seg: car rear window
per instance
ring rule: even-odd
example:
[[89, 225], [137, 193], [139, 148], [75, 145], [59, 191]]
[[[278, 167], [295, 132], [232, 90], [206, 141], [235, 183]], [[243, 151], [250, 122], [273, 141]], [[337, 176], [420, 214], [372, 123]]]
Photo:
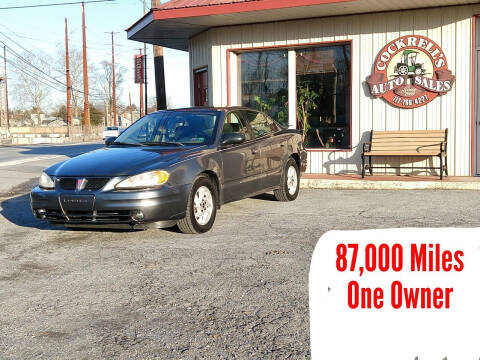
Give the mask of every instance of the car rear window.
[[107, 127], [106, 130], [109, 131], [114, 130], [118, 130], [118, 127]]
[[279, 131], [279, 128], [271, 118], [259, 112], [249, 111], [245, 111], [246, 120], [248, 121], [251, 127], [254, 134], [255, 138], [261, 137], [270, 133], [274, 132]]

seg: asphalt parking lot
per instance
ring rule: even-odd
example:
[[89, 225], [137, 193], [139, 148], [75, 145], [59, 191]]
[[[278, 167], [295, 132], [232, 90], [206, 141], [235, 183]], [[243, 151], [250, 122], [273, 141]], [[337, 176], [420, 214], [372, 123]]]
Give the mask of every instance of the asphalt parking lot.
[[68, 231], [62, 228], [53, 228], [34, 219], [29, 210], [29, 199], [24, 186], [16, 189], [16, 195], [0, 200], [0, 359], [309, 359], [308, 282], [309, 263], [316, 242], [327, 230], [402, 227], [469, 227], [480, 226], [479, 193], [455, 191], [339, 191], [303, 190], [295, 203], [278, 203], [269, 194], [227, 205], [219, 212], [212, 232], [198, 236], [184, 235], [173, 230], [151, 230], [135, 232], [107, 231]]

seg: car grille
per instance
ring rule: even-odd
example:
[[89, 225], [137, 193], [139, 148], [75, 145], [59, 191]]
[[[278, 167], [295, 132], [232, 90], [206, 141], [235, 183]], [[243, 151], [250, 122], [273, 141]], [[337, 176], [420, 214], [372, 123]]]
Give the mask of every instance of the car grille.
[[[93, 178], [86, 178], [87, 182], [86, 186], [84, 190], [90, 191], [94, 191], [99, 190], [105, 186], [111, 178], [95, 178], [91, 177]], [[76, 190], [76, 188], [77, 178], [59, 178], [58, 183], [61, 189], [66, 190]]]
[[87, 224], [93, 225], [98, 224], [129, 224], [133, 222], [131, 216], [130, 210], [122, 210], [116, 211], [112, 210], [104, 211], [70, 211], [65, 214], [60, 210], [46, 209], [45, 212], [45, 216], [46, 220], [56, 223]]

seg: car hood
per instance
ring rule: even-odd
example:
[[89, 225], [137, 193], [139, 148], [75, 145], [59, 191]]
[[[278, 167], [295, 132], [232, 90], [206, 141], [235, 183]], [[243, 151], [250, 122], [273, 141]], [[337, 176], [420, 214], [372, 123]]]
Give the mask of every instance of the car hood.
[[75, 157], [58, 164], [52, 166], [46, 169], [47, 174], [54, 176], [91, 177], [105, 177], [124, 176], [137, 174], [146, 171], [166, 168], [173, 164], [201, 154], [210, 151], [207, 146], [188, 146], [175, 148], [171, 146], [165, 147], [144, 147], [112, 146], [114, 147], [104, 148]]

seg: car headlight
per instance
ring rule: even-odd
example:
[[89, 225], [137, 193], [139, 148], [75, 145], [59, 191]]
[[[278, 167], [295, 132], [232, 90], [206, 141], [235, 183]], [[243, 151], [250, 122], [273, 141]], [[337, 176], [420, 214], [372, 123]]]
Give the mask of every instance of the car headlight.
[[117, 189], [129, 189], [150, 188], [157, 187], [162, 185], [166, 183], [169, 177], [169, 173], [161, 170], [157, 170], [143, 173], [129, 177], [125, 179], [118, 183], [115, 187]]
[[45, 189], [53, 189], [55, 188], [55, 184], [52, 178], [44, 172], [43, 171], [39, 179], [39, 184], [40, 188]]

